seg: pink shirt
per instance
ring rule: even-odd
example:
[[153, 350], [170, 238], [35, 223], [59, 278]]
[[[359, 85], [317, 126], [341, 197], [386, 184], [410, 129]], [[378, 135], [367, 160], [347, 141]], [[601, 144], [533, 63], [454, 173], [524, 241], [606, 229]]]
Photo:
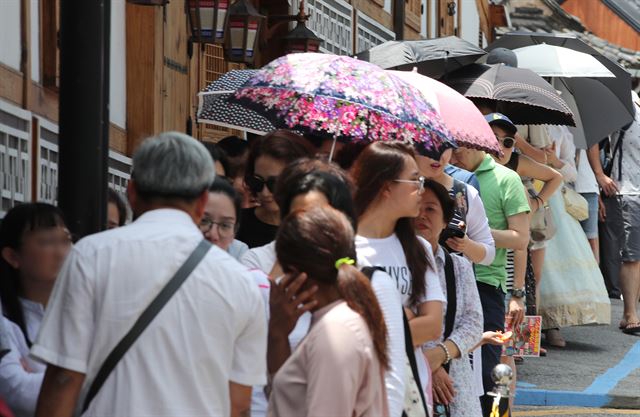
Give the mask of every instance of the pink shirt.
[[382, 369], [375, 352], [372, 339], [364, 319], [349, 307], [345, 301], [339, 300], [314, 312], [309, 333], [275, 375], [269, 402], [269, 416], [290, 417], [313, 416], [317, 417], [328, 416], [388, 416], [387, 398]]

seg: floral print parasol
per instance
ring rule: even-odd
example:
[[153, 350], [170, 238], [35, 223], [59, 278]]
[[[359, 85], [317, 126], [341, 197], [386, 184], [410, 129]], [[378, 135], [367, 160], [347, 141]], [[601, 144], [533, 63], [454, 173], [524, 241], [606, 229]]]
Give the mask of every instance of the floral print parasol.
[[374, 141], [397, 140], [414, 143], [419, 152], [437, 159], [443, 151], [456, 145], [433, 105], [427, 101], [419, 91], [402, 80], [374, 65], [350, 57], [316, 53], [298, 53], [278, 58], [261, 69], [235, 92], [235, 96], [230, 99], [259, 112], [279, 127], [318, 133], [344, 141]]

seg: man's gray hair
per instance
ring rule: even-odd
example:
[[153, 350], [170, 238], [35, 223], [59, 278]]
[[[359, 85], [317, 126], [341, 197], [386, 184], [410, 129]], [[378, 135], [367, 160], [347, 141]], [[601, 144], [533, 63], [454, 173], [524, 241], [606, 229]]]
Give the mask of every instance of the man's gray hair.
[[134, 153], [132, 177], [136, 190], [144, 198], [150, 198], [157, 197], [191, 199], [196, 198], [212, 184], [215, 177], [214, 161], [204, 146], [194, 138], [185, 134], [177, 132], [165, 132], [153, 137], [147, 138]]

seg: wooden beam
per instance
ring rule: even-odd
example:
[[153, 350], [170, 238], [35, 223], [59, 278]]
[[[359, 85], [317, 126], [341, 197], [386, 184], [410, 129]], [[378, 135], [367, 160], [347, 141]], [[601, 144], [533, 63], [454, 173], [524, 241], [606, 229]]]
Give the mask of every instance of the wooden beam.
[[462, 9], [463, 1], [461, 0], [457, 0], [457, 26], [455, 34], [459, 37], [461, 37], [462, 21]]
[[163, 65], [163, 15], [162, 8], [141, 6], [127, 2], [125, 11], [126, 21], [126, 72], [127, 110], [126, 114], [128, 139], [126, 154], [132, 154], [136, 147], [143, 139], [160, 131], [162, 127], [162, 97], [164, 93], [162, 89]]
[[58, 4], [58, 0], [42, 0], [40, 4], [40, 17], [41, 21], [40, 42], [41, 47], [40, 49], [42, 73], [41, 75], [42, 85], [48, 88], [57, 89], [58, 85], [59, 56], [58, 53], [58, 15], [59, 9]]
[[480, 20], [480, 28], [489, 43], [493, 42], [493, 26], [492, 28], [489, 12], [489, 5], [488, 0], [476, 0], [476, 5]]
[[31, 15], [30, 17], [31, 4], [31, 0], [21, 0], [21, 56], [20, 65], [23, 76], [23, 87], [21, 104], [23, 109], [28, 109], [30, 106], [31, 72]]

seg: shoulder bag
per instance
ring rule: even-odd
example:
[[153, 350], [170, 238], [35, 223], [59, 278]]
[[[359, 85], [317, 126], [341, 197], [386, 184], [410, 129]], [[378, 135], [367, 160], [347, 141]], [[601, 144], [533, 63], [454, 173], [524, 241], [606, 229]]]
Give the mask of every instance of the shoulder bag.
[[211, 247], [210, 243], [203, 239], [194, 250], [187, 259], [139, 317], [133, 326], [109, 354], [101, 366], [96, 376], [91, 384], [83, 404], [82, 413], [86, 412], [93, 399], [99, 391], [110, 374], [118, 363], [133, 344], [172, 297], [186, 280], [208, 252]]
[[587, 200], [585, 198], [570, 187], [565, 184], [562, 189], [562, 193], [566, 212], [578, 221], [583, 221], [589, 218], [589, 209]]

